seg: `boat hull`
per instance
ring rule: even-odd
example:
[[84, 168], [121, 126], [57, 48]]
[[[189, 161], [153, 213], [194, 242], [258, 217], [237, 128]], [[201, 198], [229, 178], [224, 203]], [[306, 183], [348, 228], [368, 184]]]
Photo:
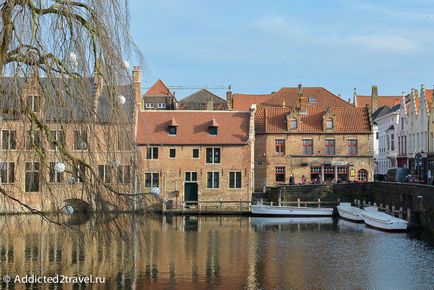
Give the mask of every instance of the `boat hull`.
[[313, 208], [303, 207], [301, 208], [295, 207], [273, 206], [263, 205], [251, 205], [251, 214], [258, 216], [316, 216], [322, 216], [324, 217], [333, 215], [333, 208]]
[[351, 221], [359, 223], [363, 223], [364, 222], [364, 218], [361, 213], [362, 212], [360, 209], [353, 207], [345, 207], [337, 206], [337, 209], [340, 217], [348, 220]]
[[408, 223], [404, 220], [393, 217], [384, 213], [374, 213], [364, 212], [363, 215], [365, 224], [369, 226], [378, 229], [386, 231], [406, 231]]

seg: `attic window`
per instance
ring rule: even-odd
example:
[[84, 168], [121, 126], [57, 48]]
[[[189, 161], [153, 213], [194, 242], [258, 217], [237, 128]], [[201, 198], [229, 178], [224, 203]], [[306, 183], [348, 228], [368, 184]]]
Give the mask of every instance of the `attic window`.
[[326, 129], [333, 129], [334, 123], [333, 125], [333, 120], [332, 118], [328, 118], [326, 122]]
[[177, 129], [178, 125], [175, 119], [173, 117], [172, 119], [168, 126], [168, 131], [169, 135], [174, 136], [176, 136], [177, 132]]
[[293, 129], [297, 129], [298, 126], [298, 122], [296, 118], [291, 118], [290, 123], [290, 128]]
[[213, 136], [216, 136], [218, 132], [218, 127], [214, 126], [210, 126], [209, 129], [209, 134]]
[[317, 101], [316, 102], [316, 97], [312, 96], [311, 95], [308, 99], [308, 102], [311, 103], [316, 103]]

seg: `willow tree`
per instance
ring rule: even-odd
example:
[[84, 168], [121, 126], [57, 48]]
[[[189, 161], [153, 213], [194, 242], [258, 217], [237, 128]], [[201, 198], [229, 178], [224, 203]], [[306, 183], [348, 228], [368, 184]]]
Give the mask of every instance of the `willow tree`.
[[132, 42], [128, 30], [128, 1], [110, 0], [86, 0], [80, 1], [58, 0], [2, 0], [0, 6], [0, 61], [1, 75], [0, 100], [3, 149], [0, 154], [2, 181], [0, 185], [3, 207], [7, 199], [10, 208], [25, 208], [31, 211], [61, 209], [63, 199], [78, 198], [89, 202], [96, 208], [103, 209], [118, 206], [122, 200], [128, 201], [134, 194], [133, 186], [135, 161], [133, 152], [134, 94], [125, 59], [133, 57], [140, 60], [140, 54]]

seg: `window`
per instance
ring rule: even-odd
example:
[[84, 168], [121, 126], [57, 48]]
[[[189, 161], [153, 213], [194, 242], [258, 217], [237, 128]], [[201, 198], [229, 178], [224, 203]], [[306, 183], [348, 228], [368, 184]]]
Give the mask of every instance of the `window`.
[[367, 181], [367, 177], [368, 175], [366, 170], [362, 169], [361, 168], [358, 172], [358, 180], [361, 181], [365, 181], [365, 182]]
[[197, 172], [185, 172], [185, 181], [188, 182], [197, 182]]
[[36, 113], [40, 111], [40, 100], [39, 96], [30, 95], [26, 97], [26, 108], [31, 111]]
[[176, 149], [174, 148], [170, 148], [169, 151], [169, 157], [172, 158], [176, 158]]
[[197, 148], [193, 148], [192, 151], [192, 158], [197, 159], [199, 158], [199, 149]]
[[241, 187], [241, 172], [239, 171], [235, 171], [237, 172], [229, 172], [229, 188], [233, 188], [240, 189]]
[[391, 141], [391, 151], [394, 151], [395, 149], [395, 142], [394, 138], [395, 140], [395, 135], [393, 134], [390, 135]]
[[328, 118], [326, 122], [326, 129], [333, 129], [333, 120], [332, 118]]
[[169, 135], [175, 136], [177, 133], [177, 127], [175, 126], [170, 126], [169, 125], [168, 130]]
[[285, 182], [285, 167], [283, 166], [277, 166], [279, 167], [275, 167], [275, 170], [276, 182]]
[[99, 178], [105, 183], [110, 183], [112, 182], [111, 165], [98, 165]]
[[38, 192], [39, 190], [39, 162], [35, 162], [31, 161], [33, 162], [26, 162], [25, 165], [25, 192]]
[[14, 130], [2, 130], [2, 138], [1, 149], [4, 150], [15, 150], [16, 148], [16, 131]]
[[206, 148], [206, 163], [220, 163], [221, 161], [220, 148]]
[[335, 155], [335, 140], [331, 139], [326, 139], [325, 142], [325, 154], [328, 155]]
[[64, 131], [62, 130], [51, 130], [51, 137], [53, 141], [51, 144], [50, 149], [56, 151], [58, 150], [58, 145], [60, 145], [64, 147], [66, 146], [65, 135]]
[[54, 168], [56, 163], [57, 162], [50, 162], [49, 167], [49, 182], [54, 183], [60, 183], [64, 181], [64, 177], [63, 172], [56, 172]]
[[129, 136], [129, 132], [125, 130], [120, 130], [118, 133], [118, 139], [117, 146], [119, 151], [122, 151], [129, 150], [131, 145], [130, 137]]
[[166, 107], [166, 103], [158, 103], [158, 108], [163, 109], [167, 108]]
[[285, 153], [285, 140], [283, 139], [276, 139], [275, 142], [275, 153], [280, 155], [284, 155]]
[[214, 126], [210, 126], [209, 129], [209, 134], [213, 136], [216, 136], [218, 132], [218, 127]]
[[303, 155], [313, 155], [313, 140], [311, 139], [304, 139], [302, 140], [303, 146]]
[[146, 159], [158, 159], [158, 147], [147, 147], [147, 154]]
[[11, 184], [15, 182], [15, 166], [14, 162], [0, 162], [0, 184]]
[[207, 172], [207, 188], [219, 188], [219, 172]]
[[121, 184], [124, 184], [131, 183], [131, 165], [119, 165], [117, 169], [117, 182]]
[[34, 148], [38, 148], [41, 146], [40, 137], [40, 133], [39, 131], [29, 130], [27, 131], [26, 140], [26, 144], [25, 148], [26, 150], [30, 150]]
[[379, 132], [376, 132], [376, 138], [378, 141], [379, 137]]
[[85, 181], [86, 169], [84, 165], [80, 163], [79, 162], [75, 168], [74, 166], [73, 174], [76, 180], [76, 182], [83, 182]]
[[297, 129], [298, 125], [297, 119], [295, 118], [291, 118], [290, 123], [290, 128], [293, 129]]
[[404, 130], [404, 118], [401, 118], [401, 130]]
[[74, 149], [77, 150], [87, 150], [88, 148], [88, 138], [87, 131], [85, 130], [74, 130]]
[[151, 188], [155, 187], [159, 187], [159, 173], [145, 173], [145, 187], [149, 187]]
[[358, 153], [358, 143], [357, 139], [349, 139], [347, 140], [348, 150], [348, 155], [352, 156], [356, 156]]
[[153, 103], [145, 103], [145, 108], [149, 109], [154, 107]]
[[311, 103], [316, 103], [316, 98], [317, 97], [311, 96], [309, 97], [308, 98], [308, 102]]
[[311, 169], [311, 174], [321, 174], [322, 170], [321, 166], [312, 166]]

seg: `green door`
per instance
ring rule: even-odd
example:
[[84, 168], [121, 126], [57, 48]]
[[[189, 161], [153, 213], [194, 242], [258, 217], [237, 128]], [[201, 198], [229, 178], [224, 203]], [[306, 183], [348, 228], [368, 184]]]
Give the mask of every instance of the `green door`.
[[193, 204], [198, 202], [198, 184], [196, 183], [187, 183], [186, 181], [185, 186], [185, 201], [190, 203], [186, 204], [189, 205]]

